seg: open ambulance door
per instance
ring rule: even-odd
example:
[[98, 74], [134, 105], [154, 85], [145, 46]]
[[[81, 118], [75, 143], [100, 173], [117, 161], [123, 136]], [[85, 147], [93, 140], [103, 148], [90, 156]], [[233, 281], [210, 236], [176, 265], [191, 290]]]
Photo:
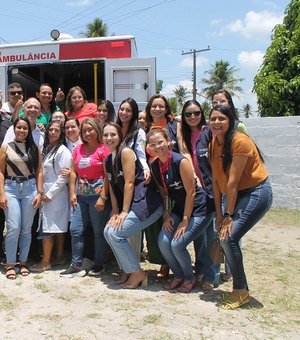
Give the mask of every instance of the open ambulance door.
[[105, 99], [112, 101], [117, 110], [122, 101], [128, 97], [132, 97], [138, 104], [140, 110], [143, 110], [151, 96], [155, 94], [156, 90], [156, 58], [124, 58], [122, 59], [109, 59], [105, 61], [105, 73], [106, 85], [105, 83], [106, 94]]

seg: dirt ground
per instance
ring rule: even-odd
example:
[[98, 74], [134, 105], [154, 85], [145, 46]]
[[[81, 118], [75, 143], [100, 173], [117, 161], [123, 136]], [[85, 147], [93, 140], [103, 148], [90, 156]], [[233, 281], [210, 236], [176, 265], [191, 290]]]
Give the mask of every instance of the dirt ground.
[[252, 299], [248, 305], [236, 311], [224, 311], [217, 307], [221, 292], [230, 290], [230, 283], [222, 284], [212, 292], [204, 294], [199, 287], [188, 294], [172, 293], [162, 290], [163, 282], [154, 280], [158, 266], [143, 262], [144, 267], [149, 270], [150, 284], [147, 289], [123, 290], [114, 282], [116, 277], [109, 268], [101, 278], [60, 278], [59, 273], [63, 268], [46, 272], [40, 275], [32, 274], [25, 278], [18, 276], [15, 281], [7, 280], [3, 273], [0, 277], [0, 311], [1, 339], [126, 339], [151, 339], [155, 340], [196, 339], [299, 339], [300, 329], [299, 265], [300, 255], [300, 212], [290, 216], [286, 211], [275, 211], [253, 228], [243, 240], [244, 260]]

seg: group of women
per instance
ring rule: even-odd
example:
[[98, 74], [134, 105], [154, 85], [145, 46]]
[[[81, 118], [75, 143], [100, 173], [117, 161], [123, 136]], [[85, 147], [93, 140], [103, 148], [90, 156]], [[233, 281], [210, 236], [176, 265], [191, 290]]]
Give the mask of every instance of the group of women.
[[[72, 258], [70, 267], [59, 275], [67, 277], [84, 276], [87, 272], [82, 267], [84, 244], [84, 233], [90, 222], [94, 233], [94, 266], [88, 270], [88, 275], [97, 276], [103, 272], [105, 252], [110, 247], [117, 261], [120, 271], [120, 282], [122, 288], [133, 289], [141, 284], [147, 286], [148, 273], [140, 268], [140, 257], [143, 229], [146, 236], [150, 262], [162, 264], [161, 277], [167, 278], [170, 268], [174, 277], [164, 285], [164, 289], [186, 293], [191, 292], [197, 280], [204, 290], [211, 290], [218, 282], [219, 267], [213, 264], [209, 256], [209, 249], [217, 231], [233, 278], [233, 291], [225, 295], [220, 307], [233, 310], [249, 302], [249, 292], [243, 265], [240, 240], [270, 208], [272, 201], [272, 191], [259, 149], [245, 131], [245, 127], [238, 120], [231, 97], [227, 91], [218, 91], [212, 99], [213, 108], [210, 113], [208, 127], [201, 106], [197, 101], [191, 100], [184, 104], [180, 120], [174, 119], [167, 99], [159, 93], [150, 98], [144, 112], [139, 113], [138, 106], [134, 99], [128, 98], [122, 102], [115, 118], [113, 105], [108, 101], [102, 101], [98, 108], [93, 104], [87, 103], [84, 91], [76, 86], [69, 91], [66, 102], [68, 111], [57, 118], [53, 114], [46, 128], [44, 147], [41, 154], [30, 139], [30, 127], [25, 118], [19, 118], [14, 122], [16, 139], [12, 145], [2, 145], [0, 156], [1, 160], [0, 185], [0, 207], [5, 208], [7, 220], [7, 261], [6, 274], [8, 278], [15, 278], [16, 250], [18, 242], [9, 250], [12, 235], [10, 229], [14, 223], [9, 213], [14, 197], [7, 189], [14, 176], [22, 179], [15, 182], [19, 195], [32, 180], [35, 190], [29, 188], [32, 214], [40, 204], [39, 234], [43, 241], [43, 256], [41, 262], [29, 269], [38, 272], [49, 270], [55, 264], [64, 264], [64, 236], [70, 219]], [[24, 241], [21, 231], [19, 241], [20, 275], [29, 275], [27, 261], [29, 237]], [[195, 255], [195, 275], [187, 246], [194, 241]], [[20, 176], [10, 164], [15, 162], [15, 153], [19, 158]], [[67, 208], [69, 195], [71, 209]], [[33, 158], [38, 160], [32, 167]]]

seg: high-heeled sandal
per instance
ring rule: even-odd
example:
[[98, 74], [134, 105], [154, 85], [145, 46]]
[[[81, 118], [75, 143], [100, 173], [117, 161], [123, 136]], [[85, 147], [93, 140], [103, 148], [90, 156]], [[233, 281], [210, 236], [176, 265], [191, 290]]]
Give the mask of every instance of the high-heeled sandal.
[[133, 279], [131, 273], [127, 281], [121, 285], [122, 288], [127, 289], [135, 289], [140, 285], [144, 288], [146, 288], [148, 285], [148, 276], [147, 272], [141, 271], [144, 274], [143, 277], [142, 277], [138, 279]]
[[169, 273], [170, 269], [168, 265], [161, 265], [160, 269], [156, 276], [157, 279], [167, 279], [169, 277]]
[[176, 290], [179, 292], [183, 293], [187, 293], [189, 292], [194, 288], [195, 282], [194, 280], [184, 280], [180, 287]]
[[172, 290], [176, 288], [183, 283], [184, 280], [180, 278], [174, 278], [172, 281], [165, 285], [164, 284], [164, 289], [168, 290]]

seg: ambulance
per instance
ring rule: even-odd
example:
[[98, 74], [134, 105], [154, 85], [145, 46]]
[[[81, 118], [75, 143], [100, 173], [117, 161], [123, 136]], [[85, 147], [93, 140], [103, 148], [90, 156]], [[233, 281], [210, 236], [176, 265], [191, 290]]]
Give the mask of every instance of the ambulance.
[[72, 86], [81, 86], [87, 94], [88, 101], [98, 103], [100, 99], [109, 99], [117, 109], [121, 101], [128, 97], [134, 98], [142, 111], [151, 96], [156, 93], [156, 57], [139, 58], [134, 36], [116, 36], [93, 38], [61, 38], [57, 37], [48, 41], [0, 45], [0, 89], [3, 95], [3, 101], [7, 101], [7, 85], [16, 81], [23, 87], [25, 99], [34, 96], [41, 83], [50, 83], [55, 93], [60, 87], [66, 95]]

